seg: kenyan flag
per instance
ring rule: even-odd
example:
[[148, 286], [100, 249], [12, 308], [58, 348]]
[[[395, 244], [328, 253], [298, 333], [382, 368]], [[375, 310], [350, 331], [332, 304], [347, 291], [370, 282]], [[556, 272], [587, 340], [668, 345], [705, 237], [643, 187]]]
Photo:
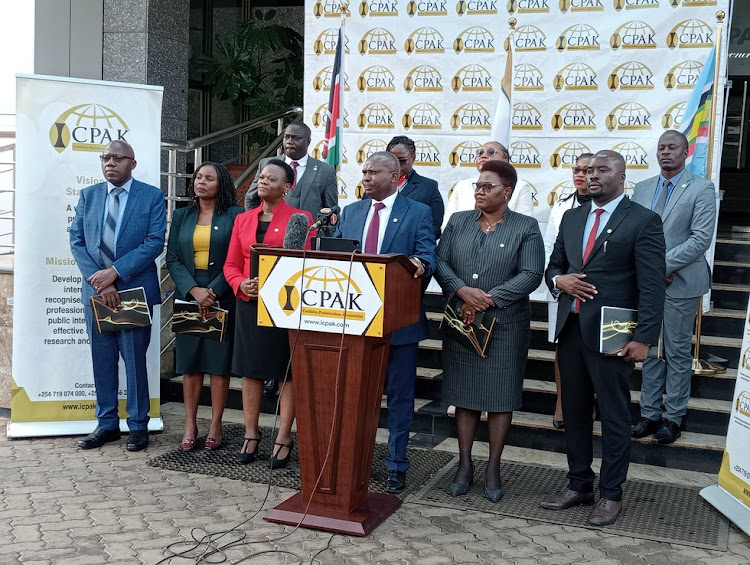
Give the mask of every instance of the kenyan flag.
[[345, 45], [344, 23], [342, 23], [339, 32], [332, 75], [329, 103], [326, 115], [326, 128], [322, 151], [322, 155], [326, 162], [335, 168], [340, 165], [342, 158], [343, 105], [344, 85], [344, 62], [343, 58]]

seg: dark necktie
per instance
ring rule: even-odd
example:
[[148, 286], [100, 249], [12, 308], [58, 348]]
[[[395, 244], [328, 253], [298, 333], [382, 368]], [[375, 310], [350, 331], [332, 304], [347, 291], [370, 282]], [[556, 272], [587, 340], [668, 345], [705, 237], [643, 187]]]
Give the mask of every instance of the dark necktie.
[[[599, 228], [601, 215], [604, 211], [604, 209], [600, 208], [595, 211], [596, 216], [591, 230], [588, 237], [583, 255], [583, 264], [585, 264], [596, 242], [598, 229]], [[576, 298], [575, 301], [575, 311], [580, 313], [580, 300]]]
[[119, 215], [119, 195], [125, 190], [121, 187], [116, 187], [110, 192], [110, 204], [108, 214], [103, 229], [100, 249], [100, 253], [102, 261], [107, 268], [112, 266], [116, 258], [115, 251], [115, 233], [118, 215]]
[[663, 214], [668, 198], [669, 190], [672, 184], [670, 180], [665, 180], [665, 181], [662, 187], [662, 190], [656, 203], [653, 209], [653, 211], [661, 216]]
[[299, 163], [296, 161], [292, 161], [291, 164], [292, 169], [293, 167], [294, 176], [292, 184], [289, 190], [293, 190], [296, 186], [297, 182], [297, 171]]
[[382, 202], [376, 202], [374, 205], [374, 212], [367, 231], [365, 246], [365, 253], [372, 254], [378, 254], [378, 245], [380, 222], [379, 211], [386, 207]]

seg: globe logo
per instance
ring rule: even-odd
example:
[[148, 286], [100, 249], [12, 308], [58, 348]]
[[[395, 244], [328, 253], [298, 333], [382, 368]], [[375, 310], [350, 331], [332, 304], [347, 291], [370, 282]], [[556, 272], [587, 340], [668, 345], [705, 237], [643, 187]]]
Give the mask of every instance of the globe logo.
[[491, 53], [495, 51], [494, 43], [495, 39], [491, 32], [485, 28], [480, 26], [475, 26], [465, 30], [454, 40], [453, 47], [454, 51], [458, 54], [462, 52], [471, 53]]
[[746, 391], [741, 391], [737, 398], [736, 404], [736, 408], [737, 412], [750, 419], [750, 392]]
[[406, 92], [442, 92], [442, 76], [436, 68], [430, 65], [420, 65], [409, 72], [404, 81], [404, 88]]
[[558, 93], [562, 90], [598, 90], [597, 75], [594, 69], [586, 63], [577, 62], [564, 66], [553, 79], [553, 87]]
[[[317, 18], [324, 17], [341, 17], [342, 13], [342, 3], [338, 0], [316, 0], [313, 9], [314, 16]], [[346, 17], [351, 17], [351, 13], [348, 9], [348, 4], [343, 4], [346, 11]]]
[[575, 192], [576, 190], [575, 186], [572, 181], [568, 180], [555, 186], [547, 195], [547, 203], [551, 209], [557, 202], [564, 199]]
[[482, 146], [480, 143], [472, 140], [468, 140], [460, 143], [454, 147], [449, 156], [449, 163], [452, 168], [459, 167], [468, 167], [475, 168], [476, 153]]
[[587, 24], [578, 24], [570, 27], [563, 31], [556, 41], [556, 48], [561, 52], [567, 48], [569, 50], [600, 50], [599, 33], [594, 27]]
[[431, 142], [422, 140], [415, 143], [416, 156], [414, 164], [420, 166], [440, 166], [440, 155], [438, 147]]
[[387, 67], [376, 65], [367, 68], [361, 73], [357, 80], [357, 87], [360, 92], [370, 91], [377, 92], [391, 92], [395, 91], [395, 78], [393, 74]]
[[[322, 159], [322, 149], [325, 143], [325, 140], [321, 140], [316, 144], [311, 153], [314, 158], [318, 159]], [[341, 162], [345, 165], [348, 161], [346, 156], [347, 150], [345, 144], [342, 147], [342, 153]]]
[[378, 139], [370, 139], [363, 144], [358, 150], [356, 154], [356, 160], [359, 165], [364, 164], [367, 159], [375, 152], [385, 151], [387, 146], [385, 141]]
[[514, 73], [513, 86], [515, 91], [544, 91], [544, 86], [542, 81], [543, 77], [543, 73], [534, 65], [523, 63], [514, 66]]
[[[614, 0], [613, 3], [614, 9], [619, 12], [624, 8], [627, 10], [633, 9], [652, 8], [659, 8], [659, 0], [637, 0], [636, 2], [625, 0]], [[672, 0], [672, 2], [676, 1], [679, 2], [679, 0]]]
[[387, 16], [397, 16], [398, 14], [396, 1], [389, 1], [391, 2], [381, 1], [363, 0], [360, 4], [359, 11], [360, 16], [364, 18], [368, 16], [372, 17]]
[[396, 47], [396, 41], [394, 35], [386, 29], [382, 28], [374, 28], [365, 33], [359, 43], [358, 48], [360, 54], [364, 55], [369, 52], [371, 54], [394, 54], [397, 52]]
[[662, 118], [662, 126], [665, 130], [674, 129], [679, 129], [681, 125], [687, 103], [684, 101], [673, 105], [667, 110]]
[[51, 127], [49, 133], [49, 139], [53, 148], [60, 154], [71, 145], [73, 151], [98, 152], [102, 151], [109, 142], [115, 140], [125, 140], [125, 136], [129, 130], [124, 120], [111, 108], [98, 104], [86, 103], [72, 107], [60, 114]]
[[569, 9], [572, 12], [596, 12], [605, 10], [602, 1], [603, 0], [591, 0], [579, 1], [574, 4], [574, 0], [559, 0], [559, 6], [562, 13], [566, 13]]
[[405, 42], [404, 47], [408, 55], [415, 53], [444, 53], [444, 39], [441, 33], [435, 29], [430, 27], [424, 27], [418, 29], [411, 33]]
[[542, 130], [541, 112], [531, 104], [525, 103], [518, 103], [513, 105], [513, 109], [512, 113], [511, 122], [513, 130]]
[[388, 107], [381, 103], [370, 103], [363, 108], [357, 119], [358, 126], [362, 129], [393, 129], [395, 126], [392, 111]]
[[552, 122], [552, 126], [555, 131], [562, 129], [577, 130], [596, 130], [595, 115], [592, 109], [584, 104], [576, 102], [571, 102], [563, 106], [553, 115]]
[[742, 361], [742, 365], [746, 370], [750, 370], [750, 347], [743, 352]]
[[621, 49], [651, 49], [656, 48], [656, 34], [653, 28], [645, 22], [634, 20], [621, 25], [615, 31], [610, 39], [610, 45], [613, 50]]
[[646, 65], [636, 61], [630, 61], [620, 65], [614, 69], [608, 78], [608, 87], [613, 92], [619, 88], [622, 90], [651, 90], [654, 88], [653, 77], [653, 72]]
[[443, 16], [447, 15], [447, 1], [443, 0], [433, 0], [429, 1], [419, 0], [410, 0], [407, 4], [407, 13], [411, 18], [415, 15], [422, 16]]
[[497, 14], [498, 10], [497, 8], [498, 0], [473, 0], [467, 1], [463, 0], [459, 0], [456, 5], [456, 12], [458, 16], [462, 16], [466, 14], [471, 15], [492, 15]]
[[[312, 82], [313, 89], [317, 92], [324, 91], [330, 91], [332, 78], [332, 66], [327, 66], [322, 69], [314, 78]], [[345, 72], [344, 90], [348, 92], [350, 90], [348, 82], [348, 74]]]
[[491, 130], [491, 124], [489, 111], [484, 106], [474, 103], [468, 103], [457, 108], [451, 117], [450, 122], [451, 127], [454, 131], [459, 129], [468, 130]]
[[579, 156], [582, 154], [591, 152], [588, 146], [578, 141], [571, 141], [564, 143], [554, 150], [550, 158], [550, 164], [554, 170], [560, 167], [567, 168], [571, 168], [576, 162]]
[[608, 114], [605, 120], [605, 125], [610, 132], [616, 129], [625, 131], [642, 130], [650, 130], [652, 126], [651, 121], [651, 115], [647, 108], [639, 103], [630, 102], [618, 105]]
[[[312, 306], [311, 301], [322, 307], [326, 307], [343, 312], [346, 309], [352, 308], [351, 296], [353, 294], [361, 294], [361, 290], [355, 281], [350, 279], [345, 272], [333, 267], [323, 266], [312, 266], [296, 273], [289, 278], [281, 287], [278, 294], [278, 303], [282, 311], [288, 316], [296, 312], [300, 307], [302, 300], [302, 294], [308, 294], [312, 297], [304, 299], [308, 305]], [[319, 302], [317, 296], [322, 296]], [[355, 310], [361, 310], [361, 308], [353, 308]], [[356, 302], [352, 303], [356, 306]]]
[[647, 153], [642, 146], [634, 142], [623, 142], [612, 147], [612, 151], [620, 153], [624, 159], [628, 169], [648, 169], [649, 165], [647, 159]]
[[409, 108], [404, 115], [402, 121], [403, 126], [407, 130], [413, 127], [416, 130], [423, 129], [428, 130], [441, 129], [441, 123], [440, 121], [441, 115], [438, 109], [430, 103], [420, 103]]
[[[326, 126], [328, 119], [328, 103], [326, 102], [317, 108], [312, 117], [313, 126], [317, 128], [321, 126]], [[345, 108], [343, 111], [344, 120], [343, 121], [343, 128], [349, 128], [348, 116], [348, 112]]]
[[696, 19], [691, 19], [678, 23], [667, 36], [667, 45], [670, 49], [679, 48], [709, 48], [713, 46], [714, 42], [714, 33], [712, 29], [706, 22]]
[[549, 13], [550, 9], [548, 4], [548, 0], [536, 0], [532, 1], [514, 0], [508, 0], [506, 6], [508, 14], [512, 15], [516, 13], [520, 14], [531, 13]]
[[451, 81], [452, 90], [457, 93], [462, 90], [468, 92], [479, 92], [483, 91], [487, 92], [492, 91], [491, 78], [490, 72], [484, 67], [480, 65], [472, 64], [463, 67], [455, 74]]
[[687, 89], [692, 90], [699, 78], [704, 65], [700, 62], [695, 60], [688, 60], [677, 64], [667, 73], [664, 80], [664, 84], [668, 91], [674, 88], [681, 89]]
[[[317, 56], [323, 54], [330, 55], [334, 55], [336, 51], [338, 40], [339, 32], [338, 28], [328, 28], [319, 34], [315, 41], [313, 43], [313, 49]], [[345, 53], [349, 54], [349, 38], [345, 34]]]
[[540, 28], [532, 25], [524, 25], [518, 27], [513, 35], [513, 43], [517, 51], [546, 51], [546, 37]]
[[540, 155], [538, 149], [530, 143], [525, 141], [516, 141], [510, 143], [510, 162], [517, 168], [541, 168], [541, 164]]

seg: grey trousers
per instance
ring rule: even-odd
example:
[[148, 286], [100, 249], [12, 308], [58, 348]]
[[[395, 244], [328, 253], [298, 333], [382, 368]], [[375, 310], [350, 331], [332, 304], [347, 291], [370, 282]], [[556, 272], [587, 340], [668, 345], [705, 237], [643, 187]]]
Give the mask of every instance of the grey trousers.
[[[643, 364], [643, 373], [640, 403], [641, 415], [652, 420], [668, 419], [680, 425], [685, 414], [690, 394], [692, 367], [692, 339], [696, 315], [700, 297], [677, 299], [666, 297], [664, 309], [663, 341], [665, 360], [648, 358]], [[663, 399], [665, 408], [661, 408]]]

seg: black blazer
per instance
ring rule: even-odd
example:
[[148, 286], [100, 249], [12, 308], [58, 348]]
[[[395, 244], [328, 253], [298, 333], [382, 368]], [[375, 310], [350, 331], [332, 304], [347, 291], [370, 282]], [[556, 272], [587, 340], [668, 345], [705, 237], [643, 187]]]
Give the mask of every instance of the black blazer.
[[[593, 351], [599, 351], [600, 312], [602, 305], [638, 309], [638, 325], [632, 339], [652, 346], [657, 343], [662, 323], [665, 292], [665, 243], [660, 216], [625, 197], [619, 204], [599, 236], [586, 263], [582, 262], [584, 230], [591, 202], [570, 210], [564, 215], [545, 276], [548, 287], [554, 291], [553, 277], [564, 274], [583, 273], [587, 275], [585, 281], [594, 285], [598, 292], [593, 299], [580, 304], [580, 323], [584, 344]], [[573, 297], [565, 293], [560, 293], [555, 335], [559, 335], [570, 312]]]
[[[198, 209], [192, 206], [174, 210], [169, 236], [166, 258], [166, 264], [175, 284], [175, 297], [181, 300], [192, 300], [193, 296], [188, 296], [188, 292], [192, 287], [197, 286], [194, 276], [195, 271], [194, 260], [193, 236], [198, 216]], [[233, 206], [222, 214], [214, 214], [211, 223], [212, 227], [209, 251], [209, 260], [208, 271], [212, 282], [207, 286], [215, 292], [220, 303], [235, 300], [234, 295], [223, 274], [223, 270], [235, 218], [244, 211], [238, 206]]]

